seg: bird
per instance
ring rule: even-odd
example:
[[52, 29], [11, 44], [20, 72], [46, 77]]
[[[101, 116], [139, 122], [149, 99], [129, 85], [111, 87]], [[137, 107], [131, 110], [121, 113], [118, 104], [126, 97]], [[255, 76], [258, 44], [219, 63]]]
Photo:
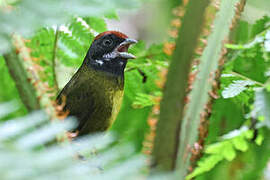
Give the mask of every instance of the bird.
[[129, 59], [135, 59], [136, 57], [128, 51], [130, 45], [137, 43], [137, 40], [129, 38], [127, 35], [118, 31], [106, 31], [99, 34], [95, 37], [86, 54], [82, 64], [77, 71], [72, 77], [59, 94], [56, 99], [57, 105], [63, 105], [62, 112], [67, 112], [69, 116], [75, 117], [78, 122], [78, 126], [72, 131], [77, 133], [78, 136], [105, 131], [111, 127], [118, 114], [122, 103], [124, 87], [124, 71]]

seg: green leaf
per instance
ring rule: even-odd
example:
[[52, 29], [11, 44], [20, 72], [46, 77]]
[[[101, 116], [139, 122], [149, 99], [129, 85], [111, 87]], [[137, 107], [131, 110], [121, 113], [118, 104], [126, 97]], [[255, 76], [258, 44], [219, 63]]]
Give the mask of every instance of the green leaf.
[[[94, 180], [99, 179], [111, 179], [111, 177], [118, 179], [130, 179], [128, 177], [141, 178], [145, 175], [141, 172], [141, 168], [145, 168], [145, 160], [143, 155], [134, 155], [134, 149], [131, 145], [123, 144], [118, 142], [114, 147], [110, 145], [115, 142], [115, 138], [112, 133], [101, 134], [103, 133], [82, 137], [70, 142], [65, 142], [60, 144], [54, 143], [56, 136], [56, 132], [61, 135], [68, 129], [74, 126], [74, 121], [66, 119], [63, 121], [54, 120], [53, 122], [49, 122], [45, 113], [39, 112], [34, 113], [21, 118], [10, 120], [4, 123], [0, 123], [0, 140], [1, 151], [4, 155], [0, 156], [1, 163], [0, 174], [0, 179], [26, 179], [30, 180], [39, 179], [59, 179], [59, 177], [69, 180], [76, 178], [81, 179], [89, 179], [89, 177]], [[0, 111], [4, 114], [8, 114], [17, 109], [9, 107], [16, 105], [9, 103], [4, 104], [0, 104]], [[79, 155], [85, 159], [83, 161], [76, 157]]]
[[234, 146], [237, 150], [239, 150], [243, 152], [247, 151], [248, 147], [248, 145], [244, 137], [245, 136], [239, 136], [235, 138], [234, 138], [232, 142], [233, 142]]
[[247, 130], [244, 134], [244, 136], [248, 139], [252, 139], [254, 136], [254, 134], [252, 130]]
[[261, 145], [262, 145], [264, 138], [265, 137], [261, 134], [259, 134], [256, 139], [255, 142], [256, 144], [260, 146]]
[[27, 47], [31, 49], [31, 56], [36, 59], [37, 64], [41, 66], [43, 69], [42, 73], [43, 72], [40, 76], [41, 80], [48, 83], [50, 87], [54, 87], [53, 67], [52, 68], [53, 60], [53, 54], [55, 37], [55, 33], [53, 29], [51, 28], [42, 28], [32, 37], [31, 38], [26, 44]]
[[146, 48], [145, 42], [141, 41], [137, 41], [139, 42], [134, 45], [130, 47], [129, 52], [136, 55], [137, 58], [139, 58], [143, 56], [146, 56], [147, 53]]
[[103, 32], [107, 30], [107, 26], [105, 20], [103, 18], [95, 17], [86, 17], [88, 18], [83, 18], [87, 23], [90, 27], [92, 29], [100, 33], [101, 32]]
[[240, 51], [235, 51], [235, 56], [231, 59], [234, 60], [230, 62], [233, 67], [231, 70], [257, 82], [257, 85], [259, 82], [262, 87], [265, 82], [266, 82], [268, 78], [267, 75], [270, 65], [269, 59], [267, 53], [268, 49], [269, 49], [268, 45], [270, 41], [269, 42], [267, 38], [268, 36], [268, 30], [264, 28], [262, 32], [258, 35], [250, 42], [246, 44], [242, 45], [230, 45], [231, 48], [235, 50], [237, 49]]
[[105, 14], [105, 18], [110, 19], [119, 20], [119, 19], [118, 15], [116, 11], [111, 11], [113, 12], [108, 12], [110, 13]]
[[223, 157], [219, 155], [214, 155], [209, 157], [208, 157], [201, 160], [198, 164], [198, 168], [195, 169], [192, 173], [187, 176], [186, 175], [186, 180], [192, 179], [193, 178], [201, 174], [211, 170], [212, 169], [222, 160], [223, 160]]
[[134, 102], [133, 103], [133, 107], [136, 108], [143, 108], [149, 106], [154, 106], [152, 105], [156, 104], [154, 100], [154, 96], [147, 94], [142, 93], [138, 93], [136, 97]]
[[220, 154], [220, 153], [227, 144], [227, 142], [221, 142], [213, 144], [207, 146], [205, 150], [205, 153], [210, 154]]
[[236, 153], [234, 149], [232, 144], [230, 143], [228, 143], [228, 145], [227, 143], [225, 147], [224, 145], [224, 148], [222, 152], [222, 154], [226, 160], [231, 161], [236, 157]]
[[242, 45], [240, 43], [239, 45], [231, 44], [230, 44], [225, 44], [225, 47], [229, 49], [239, 50], [244, 49], [246, 48]]
[[205, 153], [210, 154], [218, 154], [222, 156], [229, 161], [230, 161], [235, 158], [236, 154], [235, 149], [234, 151], [233, 144], [229, 141], [223, 141], [225, 142], [220, 142], [209, 146], [206, 148]]
[[235, 81], [223, 90], [222, 93], [223, 98], [231, 98], [236, 96], [242, 92], [247, 89], [247, 86], [250, 86], [255, 84], [255, 82], [248, 80], [235, 80]]
[[233, 130], [226, 134], [222, 136], [222, 138], [228, 140], [226, 139], [230, 139], [240, 136], [242, 134], [247, 132], [248, 130], [249, 132], [249, 128], [246, 126], [244, 126], [239, 129], [237, 129]]
[[[0, 32], [1, 53], [8, 49], [10, 45], [6, 38], [13, 33], [18, 33], [24, 35], [32, 33], [36, 30], [43, 26], [45, 27], [57, 24], [62, 24], [68, 21], [73, 15], [84, 17], [88, 16], [97, 17], [104, 17], [104, 15], [110, 14], [118, 9], [133, 9], [139, 7], [140, 3], [140, 0], [105, 0], [101, 1], [91, 0], [71, 0], [67, 1], [63, 0], [54, 1], [54, 0], [43, 1], [23, 0], [25, 1], [20, 1], [13, 7], [17, 10], [8, 12], [4, 11], [0, 11], [0, 27], [7, 27], [7, 23], [9, 28], [3, 28]], [[97, 26], [100, 31], [102, 29], [100, 25]], [[29, 10], [31, 10], [31, 15], [29, 14]], [[11, 28], [14, 31], [10, 31]], [[108, 17], [113, 17], [112, 15]]]
[[270, 17], [264, 16], [264, 17], [256, 21], [256, 23], [252, 26], [251, 35], [252, 39], [254, 37], [265, 30], [266, 26], [270, 21]]

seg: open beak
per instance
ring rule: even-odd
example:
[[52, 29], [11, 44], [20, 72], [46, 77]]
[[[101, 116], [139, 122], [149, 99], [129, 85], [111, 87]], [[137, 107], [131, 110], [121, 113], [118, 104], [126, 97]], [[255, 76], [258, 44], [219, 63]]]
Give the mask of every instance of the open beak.
[[122, 42], [115, 50], [118, 56], [123, 58], [126, 59], [133, 59], [137, 58], [133, 55], [134, 54], [128, 53], [128, 49], [131, 44], [133, 44], [137, 43], [137, 40], [126, 38], [128, 39], [124, 39], [126, 40]]

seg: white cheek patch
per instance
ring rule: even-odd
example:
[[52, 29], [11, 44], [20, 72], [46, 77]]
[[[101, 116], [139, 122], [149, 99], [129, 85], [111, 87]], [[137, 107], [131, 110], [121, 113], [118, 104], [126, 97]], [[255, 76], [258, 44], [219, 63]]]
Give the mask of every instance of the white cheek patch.
[[121, 67], [124, 63], [122, 61], [119, 62], [119, 63]]
[[105, 60], [108, 60], [113, 59], [117, 57], [118, 57], [118, 53], [114, 52], [109, 53], [105, 54], [104, 53], [103, 58], [105, 58]]
[[100, 66], [104, 64], [105, 63], [101, 60], [95, 60], [97, 64], [101, 65]]

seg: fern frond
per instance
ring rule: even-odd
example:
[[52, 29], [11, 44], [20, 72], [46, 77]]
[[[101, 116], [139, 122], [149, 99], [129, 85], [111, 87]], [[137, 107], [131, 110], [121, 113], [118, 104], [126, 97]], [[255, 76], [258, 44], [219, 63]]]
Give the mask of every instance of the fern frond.
[[255, 82], [248, 80], [236, 80], [234, 81], [227, 87], [222, 91], [222, 94], [223, 98], [231, 98], [236, 96], [248, 88], [248, 86], [251, 86], [255, 84]]
[[[69, 143], [55, 144], [45, 147], [46, 143], [56, 138], [56, 136], [64, 132], [69, 129], [74, 127], [74, 121], [68, 120], [50, 122], [45, 114], [41, 112], [36, 112], [25, 117], [11, 120], [4, 123], [0, 124], [0, 162], [0, 179], [12, 180], [17, 179], [69, 179], [109, 179], [113, 178], [122, 179], [143, 177], [141, 170], [145, 165], [145, 158], [141, 155], [137, 155], [133, 156], [134, 148], [129, 145], [118, 145], [108, 149], [108, 146], [115, 141], [114, 135], [110, 133], [104, 134], [97, 134], [80, 138]], [[7, 115], [15, 111], [14, 104], [0, 104], [0, 112]], [[84, 156], [83, 160], [77, 156]]]

